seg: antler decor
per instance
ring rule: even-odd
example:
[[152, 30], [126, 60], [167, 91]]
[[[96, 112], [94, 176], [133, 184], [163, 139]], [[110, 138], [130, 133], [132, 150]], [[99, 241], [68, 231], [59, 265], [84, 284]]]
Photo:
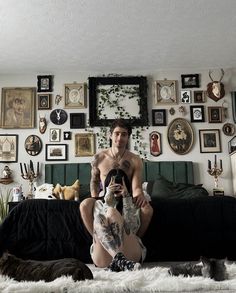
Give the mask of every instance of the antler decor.
[[224, 72], [225, 73], [223, 69], [221, 69], [221, 76], [219, 80], [220, 81], [215, 81], [212, 77], [213, 70], [209, 70], [209, 76], [212, 82], [208, 83], [207, 88], [207, 93], [208, 97], [212, 99], [217, 102], [219, 100], [224, 97], [225, 93], [224, 86], [225, 85], [221, 82], [224, 76]]
[[33, 197], [33, 183], [34, 179], [38, 177], [39, 175], [39, 162], [37, 162], [37, 168], [36, 172], [35, 172], [32, 160], [30, 160], [30, 163], [28, 167], [25, 162], [24, 165], [24, 171], [23, 168], [22, 163], [20, 163], [21, 177], [26, 180], [29, 180], [29, 189], [28, 193], [26, 197], [28, 199], [32, 199]]

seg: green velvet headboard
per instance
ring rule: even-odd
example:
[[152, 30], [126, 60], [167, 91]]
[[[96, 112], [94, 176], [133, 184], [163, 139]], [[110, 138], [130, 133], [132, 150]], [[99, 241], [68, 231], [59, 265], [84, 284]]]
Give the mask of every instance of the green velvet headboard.
[[[143, 181], [147, 181], [154, 180], [157, 174], [159, 174], [166, 178], [167, 180], [178, 183], [194, 183], [193, 165], [193, 161], [160, 161], [156, 162], [150, 161], [145, 161], [143, 171]], [[91, 168], [90, 163], [67, 163], [63, 164], [45, 164], [45, 182], [55, 184], [59, 183], [62, 185], [69, 185], [73, 184], [76, 179], [79, 179], [81, 184], [85, 185], [89, 184], [90, 180], [90, 174]]]

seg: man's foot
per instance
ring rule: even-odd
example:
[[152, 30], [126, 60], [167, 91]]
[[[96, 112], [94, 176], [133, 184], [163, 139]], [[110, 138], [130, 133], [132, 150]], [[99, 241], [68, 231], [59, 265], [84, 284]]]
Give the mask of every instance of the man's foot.
[[125, 270], [133, 271], [138, 270], [141, 268], [141, 264], [133, 261], [128, 260], [123, 254], [124, 253], [118, 252], [113, 259], [111, 263], [108, 268], [113, 271], [119, 272], [120, 271], [127, 271]]

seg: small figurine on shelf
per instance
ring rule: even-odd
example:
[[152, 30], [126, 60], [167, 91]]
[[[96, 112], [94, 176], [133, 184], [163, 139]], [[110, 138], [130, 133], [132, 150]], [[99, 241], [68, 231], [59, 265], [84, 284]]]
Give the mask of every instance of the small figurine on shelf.
[[9, 166], [6, 165], [4, 168], [3, 173], [3, 178], [7, 179], [10, 178], [12, 173], [9, 167]]

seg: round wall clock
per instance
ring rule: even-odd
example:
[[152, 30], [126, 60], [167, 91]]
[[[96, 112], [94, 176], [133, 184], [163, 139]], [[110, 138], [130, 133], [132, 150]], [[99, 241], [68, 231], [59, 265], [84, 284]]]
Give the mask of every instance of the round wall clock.
[[53, 123], [57, 125], [60, 125], [64, 124], [67, 120], [68, 115], [67, 115], [66, 111], [65, 111], [62, 109], [56, 109], [52, 111], [50, 115], [50, 119], [52, 122]]
[[42, 142], [40, 138], [36, 135], [31, 135], [27, 137], [25, 141], [25, 149], [28, 154], [32, 156], [36, 156], [37, 155], [41, 152], [42, 146]]

